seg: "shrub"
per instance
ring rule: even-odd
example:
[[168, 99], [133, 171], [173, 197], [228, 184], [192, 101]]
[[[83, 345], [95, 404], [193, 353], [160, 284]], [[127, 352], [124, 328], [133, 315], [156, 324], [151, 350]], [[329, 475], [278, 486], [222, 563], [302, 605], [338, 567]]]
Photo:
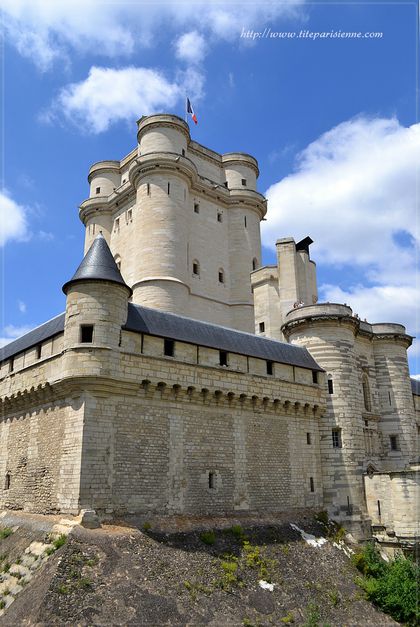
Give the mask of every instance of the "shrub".
[[9, 537], [11, 534], [12, 536], [13, 531], [10, 527], [6, 527], [0, 530], [0, 539], [3, 539]]
[[386, 562], [382, 560], [376, 548], [371, 544], [366, 546], [362, 552], [354, 556], [353, 561], [364, 576], [356, 582], [365, 590], [367, 598], [398, 621], [412, 626], [420, 623], [420, 609], [418, 605], [418, 583], [420, 576], [420, 568], [411, 559], [401, 556], [390, 562]]
[[143, 531], [146, 532], [150, 530], [151, 528], [151, 523], [146, 521], [143, 525]]
[[67, 538], [65, 534], [61, 534], [58, 538], [53, 541], [53, 544], [56, 550], [58, 549], [66, 543]]
[[207, 531], [200, 534], [200, 538], [203, 543], [207, 545], [214, 545], [216, 539], [215, 532], [211, 530], [212, 531]]

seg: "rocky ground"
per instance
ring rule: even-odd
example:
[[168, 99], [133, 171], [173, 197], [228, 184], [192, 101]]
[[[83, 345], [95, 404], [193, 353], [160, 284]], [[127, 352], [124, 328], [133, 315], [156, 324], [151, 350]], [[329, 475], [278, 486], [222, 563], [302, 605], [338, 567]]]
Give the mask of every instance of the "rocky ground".
[[[234, 526], [218, 530], [169, 533], [158, 532], [147, 524], [138, 527], [106, 526], [98, 531], [75, 527], [65, 543], [46, 559], [37, 577], [32, 579], [0, 618], [0, 626], [35, 625], [39, 626], [62, 625], [100, 626], [123, 625], [256, 625], [357, 626], [381, 626], [397, 624], [366, 601], [354, 582], [357, 572], [345, 552], [330, 540], [321, 544], [305, 538], [287, 522], [257, 527]], [[318, 538], [325, 535], [323, 527], [308, 518], [296, 522], [297, 526]], [[14, 546], [12, 536], [0, 540], [0, 547], [3, 557]]]

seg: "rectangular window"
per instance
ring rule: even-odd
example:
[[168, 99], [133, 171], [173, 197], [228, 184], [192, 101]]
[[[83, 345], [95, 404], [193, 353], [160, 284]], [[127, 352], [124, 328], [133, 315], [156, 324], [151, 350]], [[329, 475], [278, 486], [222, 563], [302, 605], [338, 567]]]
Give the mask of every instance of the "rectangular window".
[[220, 366], [228, 366], [228, 355], [227, 351], [221, 351], [223, 350], [219, 351], [219, 362]]
[[260, 322], [259, 325], [259, 332], [261, 333], [265, 332], [265, 322]]
[[226, 181], [225, 180], [224, 185], [227, 189], [228, 185], [228, 182]]
[[341, 428], [335, 428], [333, 429], [332, 430], [332, 443], [334, 448], [342, 448]]
[[390, 407], [392, 404], [391, 398], [391, 394], [389, 390], [388, 392], [388, 397]]
[[199, 215], [200, 209], [199, 203], [194, 203], [194, 211], [197, 215], [198, 213]]
[[101, 188], [100, 187], [96, 187], [96, 194], [100, 194]]
[[216, 480], [215, 473], [213, 472], [209, 472], [208, 475], [208, 485], [209, 489], [215, 489], [216, 487]]
[[312, 372], [312, 382], [316, 384], [318, 383], [318, 372], [314, 370]]
[[167, 185], [167, 193], [169, 196], [170, 192], [170, 182], [168, 182]]
[[9, 362], [9, 372], [13, 372], [14, 370], [14, 357], [12, 357]]
[[197, 262], [194, 262], [193, 265], [193, 274], [198, 276], [199, 274], [199, 266]]
[[147, 191], [147, 195], [150, 196], [150, 183], [147, 183], [147, 187], [146, 185]]
[[247, 182], [248, 181], [244, 178], [242, 178], [242, 185], [245, 186], [246, 186]]
[[221, 223], [223, 220], [222, 213], [218, 212], [217, 215], [217, 221]]
[[390, 445], [391, 451], [398, 451], [399, 449], [399, 445], [398, 436], [396, 435], [391, 435], [390, 438]]
[[80, 330], [80, 343], [92, 343], [93, 341], [93, 334], [94, 326], [92, 325], [81, 325]]
[[378, 517], [381, 518], [381, 507], [380, 500], [377, 500]]
[[312, 433], [308, 432], [306, 434], [306, 440], [308, 445], [311, 445], [311, 434]]
[[127, 222], [132, 222], [132, 209], [129, 209], [127, 212]]
[[219, 279], [219, 283], [224, 283], [224, 273], [221, 271], [219, 271], [218, 275]]
[[244, 225], [246, 229], [247, 227], [247, 218], [248, 217], [244, 216]]
[[267, 375], [273, 375], [273, 362], [271, 361], [266, 361], [266, 369]]
[[315, 491], [314, 485], [314, 481], [313, 477], [310, 477], [310, 491], [313, 492]]
[[328, 392], [329, 394], [333, 394], [334, 393], [333, 388], [333, 381], [332, 379], [328, 379]]
[[164, 340], [164, 355], [167, 356], [173, 357], [174, 355], [174, 340], [166, 338]]
[[41, 357], [42, 349], [42, 345], [40, 344], [38, 344], [36, 348], [36, 359], [38, 359], [38, 361]]
[[119, 218], [116, 218], [114, 224], [114, 232], [115, 232], [119, 231]]
[[182, 149], [182, 156], [185, 156], [185, 149]]

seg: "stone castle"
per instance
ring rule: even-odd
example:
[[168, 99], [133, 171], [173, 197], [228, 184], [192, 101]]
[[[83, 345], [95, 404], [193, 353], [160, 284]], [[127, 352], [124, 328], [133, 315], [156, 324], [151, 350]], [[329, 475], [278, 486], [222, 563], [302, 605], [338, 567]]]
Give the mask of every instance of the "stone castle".
[[407, 351], [412, 339], [400, 324], [362, 322], [346, 304], [318, 303], [315, 265], [308, 252], [312, 240], [279, 239], [277, 243], [277, 265], [261, 267], [260, 222], [267, 212], [266, 199], [256, 191], [258, 161], [244, 153], [219, 154], [191, 140], [188, 125], [177, 116], [162, 114], [142, 117], [138, 123], [137, 148], [121, 160], [95, 163], [89, 171], [90, 195], [80, 206], [80, 217], [86, 229], [85, 256], [73, 277], [65, 283], [66, 311], [0, 350], [1, 433], [0, 438], [0, 506], [34, 512], [78, 514], [82, 509], [94, 510], [102, 518], [125, 514], [202, 515], [279, 512], [292, 516], [303, 511], [326, 510], [360, 538], [373, 534], [385, 544], [412, 543], [419, 539], [419, 467], [420, 385], [409, 377]]

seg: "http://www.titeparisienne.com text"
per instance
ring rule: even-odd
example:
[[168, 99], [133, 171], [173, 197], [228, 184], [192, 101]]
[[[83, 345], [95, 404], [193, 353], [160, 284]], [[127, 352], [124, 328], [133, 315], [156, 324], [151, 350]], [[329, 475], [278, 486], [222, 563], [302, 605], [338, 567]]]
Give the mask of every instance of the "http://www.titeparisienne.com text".
[[242, 38], [254, 40], [267, 39], [308, 39], [312, 40], [323, 39], [381, 39], [383, 36], [383, 32], [365, 32], [333, 30], [327, 31], [312, 31], [304, 29], [297, 31], [275, 31], [268, 27], [263, 30], [257, 31], [243, 27], [240, 36]]

